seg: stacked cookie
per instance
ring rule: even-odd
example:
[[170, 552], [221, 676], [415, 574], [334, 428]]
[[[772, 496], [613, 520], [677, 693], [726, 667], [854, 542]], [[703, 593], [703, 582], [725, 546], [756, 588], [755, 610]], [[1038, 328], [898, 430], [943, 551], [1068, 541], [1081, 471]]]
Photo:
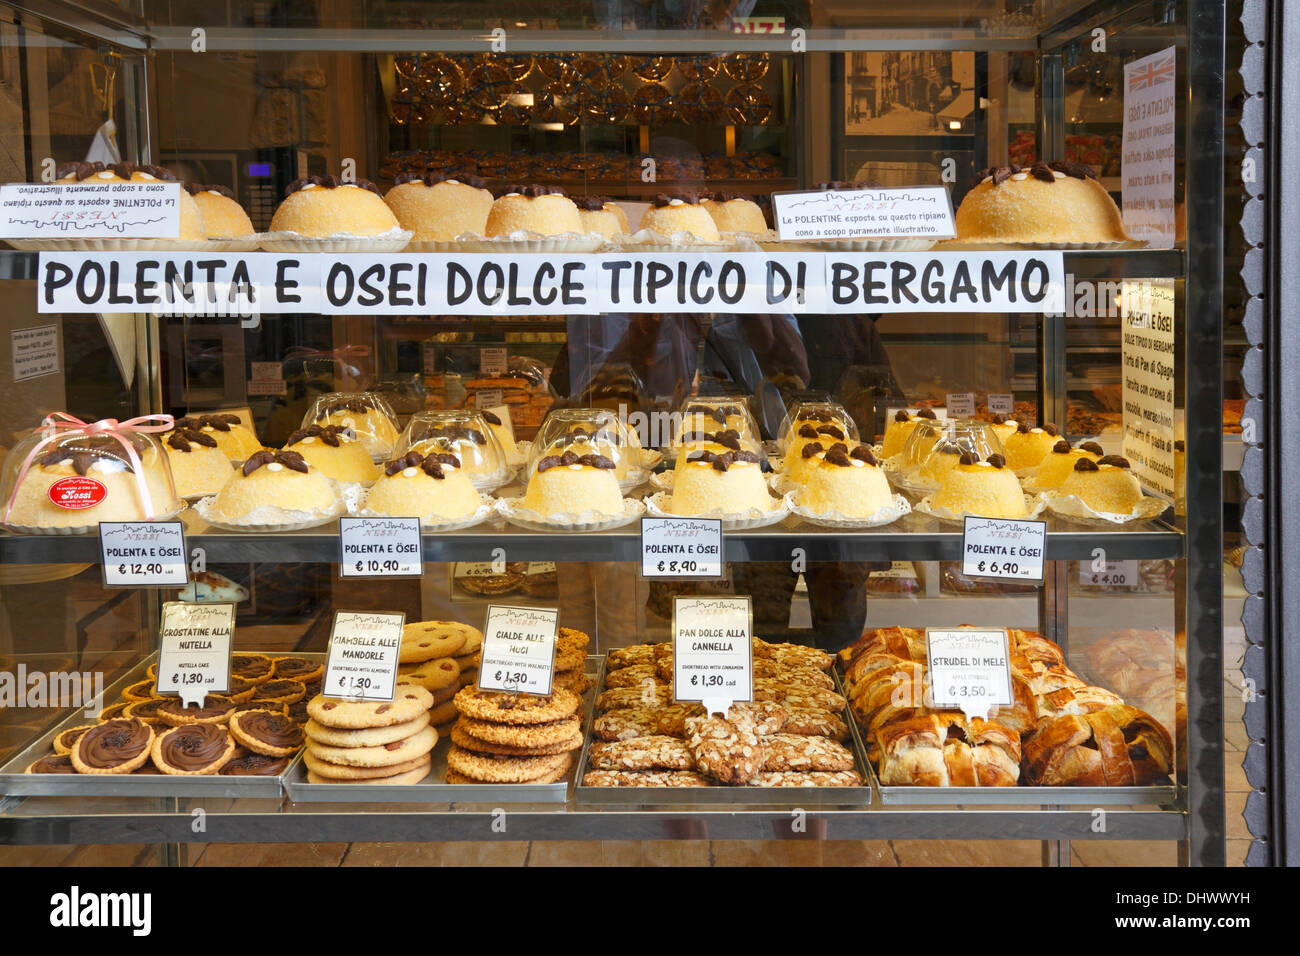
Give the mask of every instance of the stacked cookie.
[[398, 682], [393, 701], [354, 701], [318, 696], [308, 702], [307, 709], [310, 718], [303, 729], [307, 739], [304, 757], [310, 783], [410, 784], [420, 782], [429, 772], [432, 751], [439, 735], [431, 725], [432, 693], [417, 684]]
[[581, 698], [572, 691], [558, 687], [547, 697], [486, 691], [466, 686], [455, 695], [454, 702], [461, 715], [451, 731], [452, 745], [447, 755], [447, 784], [485, 783], [551, 783], [563, 779], [568, 773], [583, 742], [582, 718], [579, 712]]
[[399, 680], [420, 685], [431, 693], [434, 702], [428, 717], [441, 736], [446, 736], [458, 715], [452, 700], [458, 689], [476, 683], [483, 636], [481, 631], [469, 625], [456, 622], [426, 621], [407, 624], [404, 630], [399, 655]]
[[826, 672], [833, 660], [827, 653], [797, 645], [773, 644], [754, 639], [755, 702], [734, 704], [725, 715], [707, 715], [700, 704], [672, 702], [672, 644], [642, 645], [611, 651], [607, 657], [605, 689], [597, 698], [592, 744], [583, 783], [588, 786], [708, 786], [717, 784], [774, 787], [861, 786], [853, 755], [841, 742], [849, 736], [842, 714], [847, 701], [834, 690], [834, 681]]
[[590, 639], [586, 633], [567, 627], [559, 627], [556, 640], [555, 667], [553, 687], [568, 690], [580, 696], [591, 686], [591, 681], [586, 677], [585, 668], [588, 647]]

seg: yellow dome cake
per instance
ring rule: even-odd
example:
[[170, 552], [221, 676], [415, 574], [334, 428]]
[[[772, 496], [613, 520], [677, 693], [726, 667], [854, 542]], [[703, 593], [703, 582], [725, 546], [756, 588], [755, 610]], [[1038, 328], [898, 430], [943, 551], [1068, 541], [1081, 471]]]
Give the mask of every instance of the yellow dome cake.
[[331, 512], [337, 509], [339, 502], [337, 484], [295, 452], [262, 450], [249, 457], [235, 475], [217, 495], [213, 502], [212, 513], [215, 518], [236, 523], [249, 518], [256, 520], [258, 509], [267, 508], [305, 512]]
[[596, 196], [574, 197], [574, 202], [578, 209], [582, 232], [599, 234], [609, 238], [614, 238], [627, 233], [627, 222], [626, 217], [619, 208], [604, 197]]
[[337, 481], [351, 483], [371, 483], [379, 477], [380, 471], [352, 428], [344, 426], [312, 426], [292, 432], [288, 437], [283, 448], [299, 453], [310, 464]]
[[316, 400], [304, 421], [304, 427], [310, 424], [351, 428], [373, 460], [383, 460], [391, 455], [398, 436], [391, 414], [381, 400], [368, 393], [331, 393]]
[[309, 177], [295, 181], [286, 188], [285, 198], [275, 211], [270, 227], [271, 232], [289, 232], [302, 236], [320, 238], [337, 235], [368, 237], [382, 235], [399, 229], [399, 223], [373, 183], [363, 179], [350, 183], [331, 175]]
[[794, 499], [798, 505], [818, 514], [834, 512], [853, 518], [866, 518], [893, 504], [893, 498], [885, 475], [868, 446], [860, 444], [846, 454], [839, 444], [828, 451], [815, 453], [809, 459], [810, 465], [805, 483]]
[[396, 516], [416, 516], [429, 523], [431, 519], [452, 520], [471, 516], [480, 505], [479, 493], [460, 468], [459, 460], [453, 455], [435, 452], [425, 456], [413, 451], [384, 465], [383, 474], [371, 489], [365, 503], [366, 509], [380, 514]]
[[778, 503], [768, 492], [762, 471], [760, 455], [749, 451], [728, 451], [720, 455], [709, 451], [699, 451], [690, 454], [685, 466], [675, 471], [674, 484], [667, 510], [677, 515], [695, 515], [718, 511], [724, 514], [741, 514], [753, 509], [765, 512], [774, 509]]
[[385, 201], [396, 217], [402, 228], [414, 232], [413, 241], [450, 241], [463, 234], [484, 235], [489, 211], [494, 199], [480, 178], [470, 177], [461, 180], [433, 171], [421, 173], [402, 173], [395, 178], [395, 186], [385, 195]]
[[579, 457], [594, 455], [609, 459], [613, 464], [614, 476], [620, 482], [627, 480], [632, 474], [643, 470], [639, 456], [614, 430], [606, 428], [587, 429], [578, 427], [546, 445], [543, 455], [554, 456], [569, 451]]
[[1089, 166], [1066, 160], [1022, 168], [1013, 164], [985, 170], [978, 183], [964, 197], [956, 213], [955, 225], [958, 242], [1017, 243], [1083, 243], [1129, 241], [1120, 212]]
[[480, 410], [480, 414], [496, 437], [507, 458], [514, 458], [518, 453], [518, 446], [511, 428], [506, 425], [499, 416], [489, 410]]
[[1015, 420], [999, 414], [993, 416], [993, 420], [990, 426], [998, 439], [1004, 446], [1010, 436], [1016, 432], [1019, 423]]
[[930, 499], [932, 508], [945, 509], [954, 514], [967, 514], [995, 518], [1024, 518], [1028, 514], [1022, 489], [1015, 475], [1001, 455], [991, 455], [987, 461], [980, 461], [972, 454], [964, 453], [954, 468], [949, 472], [940, 488]]
[[1104, 456], [1104, 450], [1094, 442], [1085, 443], [1073, 449], [1065, 439], [1056, 442], [1051, 452], [1043, 458], [1034, 473], [1032, 480], [1034, 490], [1058, 489], [1073, 472], [1075, 463], [1083, 458], [1094, 462]]
[[248, 215], [235, 199], [232, 191], [225, 186], [186, 183], [184, 188], [193, 198], [202, 213], [207, 239], [239, 238], [255, 235], [255, 230]]
[[941, 484], [948, 474], [957, 466], [964, 451], [959, 445], [952, 443], [944, 443], [938, 447], [934, 448], [921, 467], [920, 472], [921, 477], [931, 483]]
[[1076, 495], [1090, 508], [1098, 512], [1117, 514], [1130, 514], [1143, 497], [1140, 483], [1137, 477], [1131, 473], [1129, 460], [1119, 456], [1104, 456], [1095, 462], [1085, 459], [1077, 461], [1072, 472], [1059, 488], [1060, 495]]
[[[104, 164], [99, 162], [79, 162], [60, 166], [56, 171], [56, 183], [75, 182], [110, 183], [162, 181], [177, 183], [177, 176], [162, 167], [129, 163]], [[203, 214], [193, 198], [182, 187], [179, 200], [179, 236], [166, 236], [157, 238], [199, 241], [207, 240]]]
[[185, 499], [215, 494], [232, 478], [234, 472], [230, 460], [220, 449], [217, 441], [211, 434], [189, 429], [177, 429], [169, 434], [163, 444], [170, 464], [177, 495]]
[[255, 434], [245, 427], [238, 416], [230, 413], [208, 413], [184, 417], [176, 421], [176, 428], [199, 432], [215, 439], [218, 448], [231, 462], [241, 462], [263, 448]]
[[673, 449], [681, 449], [691, 435], [699, 436], [709, 433], [735, 431], [744, 448], [757, 451], [761, 448], [761, 440], [757, 434], [756, 425], [744, 405], [728, 399], [693, 399], [686, 403], [681, 413], [680, 425], [672, 443]]
[[795, 422], [792, 426], [785, 452], [787, 456], [799, 454], [804, 446], [812, 442], [818, 442], [825, 447], [836, 442], [847, 442], [856, 440], [856, 433], [851, 434], [843, 421], [803, 419]]
[[486, 235], [490, 237], [504, 237], [520, 231], [544, 235], [577, 234], [584, 233], [576, 205], [559, 186], [507, 186], [492, 205], [486, 221]]
[[664, 236], [671, 236], [681, 233], [688, 233], [695, 241], [714, 242], [720, 239], [719, 231], [712, 217], [704, 206], [690, 196], [679, 197], [660, 194], [655, 197], [652, 207], [643, 214], [639, 228]]
[[409, 450], [415, 450], [423, 453], [440, 452], [454, 455], [460, 460], [462, 469], [478, 487], [485, 487], [493, 483], [493, 478], [502, 474], [506, 467], [503, 455], [495, 441], [489, 441], [481, 430], [468, 427], [446, 426], [433, 435], [411, 445]]
[[[46, 528], [62, 528], [94, 525], [101, 521], [134, 521], [177, 512], [183, 505], [175, 493], [169, 465], [156, 440], [137, 433], [127, 436], [136, 449], [152, 508], [151, 512], [142, 499], [137, 479], [127, 452], [116, 439], [104, 435], [67, 437], [35, 459], [23, 477], [4, 520], [6, 524]], [[11, 453], [7, 465], [13, 470], [26, 453], [22, 442]]]
[[718, 192], [709, 197], [701, 200], [701, 204], [712, 218], [719, 233], [743, 233], [757, 235], [764, 235], [769, 231], [767, 223], [761, 208], [748, 195], [728, 192]]
[[522, 506], [544, 516], [575, 515], [588, 511], [611, 517], [622, 514], [624, 508], [622, 495], [614, 472], [614, 463], [603, 455], [578, 455], [569, 450], [560, 455], [547, 455], [540, 459], [528, 483]]
[[1023, 421], [1017, 424], [1016, 432], [1003, 441], [1008, 466], [1014, 471], [1036, 468], [1051, 451], [1059, 438], [1059, 431], [1054, 425], [1048, 424], [1041, 427], [1032, 427]]
[[917, 424], [921, 420], [937, 420], [934, 412], [926, 408], [922, 408], [915, 415], [911, 415], [905, 410], [899, 410], [887, 425], [882, 444], [882, 457], [891, 458], [901, 453]]

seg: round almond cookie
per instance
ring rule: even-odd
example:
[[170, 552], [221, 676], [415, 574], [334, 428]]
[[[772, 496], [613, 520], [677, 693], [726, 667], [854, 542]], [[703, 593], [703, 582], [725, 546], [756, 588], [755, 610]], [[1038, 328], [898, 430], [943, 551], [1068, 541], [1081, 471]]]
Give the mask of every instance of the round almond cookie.
[[382, 767], [362, 767], [333, 764], [318, 758], [309, 750], [305, 750], [303, 759], [309, 770], [318, 776], [328, 778], [325, 782], [338, 782], [370, 780], [421, 769], [426, 775], [431, 762], [431, 756], [427, 753], [404, 762]]
[[417, 663], [452, 656], [459, 654], [472, 633], [479, 633], [474, 627], [456, 622], [427, 621], [407, 624], [404, 629], [399, 654], [399, 663]]
[[520, 757], [480, 754], [475, 754], [453, 745], [447, 753], [447, 763], [448, 769], [472, 780], [485, 783], [513, 783], [532, 782], [540, 777], [552, 774], [571, 765], [573, 758], [570, 752], [547, 756]]
[[287, 715], [254, 710], [231, 714], [228, 726], [231, 734], [237, 742], [249, 750], [266, 756], [283, 757], [296, 753], [303, 743], [303, 730]]
[[479, 720], [516, 725], [529, 725], [553, 722], [572, 715], [579, 709], [580, 698], [569, 690], [557, 689], [549, 696], [545, 697], [481, 690], [475, 687], [467, 687], [460, 690], [454, 698], [457, 709], [463, 714]]
[[308, 782], [322, 784], [355, 783], [363, 783], [369, 785], [405, 785], [418, 784], [428, 776], [430, 764], [426, 762], [416, 768], [390, 776], [364, 779], [342, 779], [326, 777], [309, 770], [307, 776]]
[[162, 722], [169, 726], [177, 726], [202, 723], [224, 724], [238, 705], [224, 695], [208, 694], [201, 705], [186, 706], [180, 697], [166, 699], [158, 708], [157, 713]]
[[431, 692], [435, 693], [456, 685], [461, 671], [460, 667], [453, 658], [441, 658], [423, 662], [408, 670], [401, 671], [403, 679], [411, 683], [418, 684]]
[[212, 775], [218, 773], [234, 754], [236, 743], [224, 727], [208, 723], [195, 723], [166, 729], [154, 739], [151, 752], [154, 766], [166, 775]]
[[476, 753], [507, 756], [545, 756], [568, 752], [580, 748], [583, 742], [583, 735], [579, 731], [570, 738], [553, 745], [532, 748], [503, 745], [477, 739], [464, 732], [458, 724], [451, 727], [450, 738], [453, 744], [464, 750]]
[[80, 736], [69, 756], [78, 773], [101, 774], [128, 774], [141, 767], [148, 761], [155, 735], [152, 727], [141, 721], [128, 718], [119, 718], [99, 724]]
[[255, 684], [264, 683], [272, 678], [274, 671], [274, 665], [272, 660], [269, 656], [257, 653], [238, 652], [231, 655], [230, 673], [241, 677]]
[[414, 720], [420, 713], [428, 711], [432, 705], [432, 694], [418, 685], [400, 684], [396, 688], [394, 701], [351, 701], [343, 699], [318, 696], [307, 704], [308, 715], [321, 725], [343, 729], [354, 729], [389, 726]]
[[576, 734], [581, 734], [581, 719], [578, 714], [548, 723], [529, 725], [513, 725], [496, 723], [463, 716], [456, 722], [463, 732], [477, 739], [508, 746], [532, 748], [550, 746], [569, 740]]
[[70, 753], [79, 738], [98, 724], [86, 724], [72, 727], [59, 733], [51, 742], [55, 755], [65, 755]]
[[321, 680], [324, 673], [324, 661], [312, 661], [301, 657], [287, 656], [273, 658], [273, 680], [291, 680], [306, 684]]
[[310, 740], [327, 746], [348, 748], [381, 746], [405, 739], [422, 730], [430, 725], [429, 712], [423, 712], [410, 722], [385, 727], [345, 730], [327, 727], [309, 719], [303, 729], [305, 736]]
[[317, 759], [331, 764], [355, 767], [385, 767], [400, 764], [429, 753], [434, 747], [438, 738], [437, 732], [430, 727], [425, 727], [408, 738], [383, 745], [368, 747], [333, 747], [313, 741], [307, 745], [309, 752]]

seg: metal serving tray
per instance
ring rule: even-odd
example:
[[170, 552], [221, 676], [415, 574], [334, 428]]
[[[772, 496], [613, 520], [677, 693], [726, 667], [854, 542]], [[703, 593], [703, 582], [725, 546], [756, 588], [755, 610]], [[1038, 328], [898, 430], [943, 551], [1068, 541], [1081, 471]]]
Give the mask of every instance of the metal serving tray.
[[[435, 747], [429, 774], [417, 784], [388, 785], [365, 782], [326, 784], [308, 782], [306, 766], [301, 752], [285, 773], [285, 789], [291, 801], [298, 803], [423, 803], [430, 804], [475, 803], [508, 803], [563, 804], [568, 800], [568, 780], [545, 784], [514, 783], [510, 784], [449, 784], [445, 782], [447, 752], [451, 746], [449, 738], [440, 738]], [[589, 689], [583, 696], [584, 727], [590, 726], [595, 693]], [[588, 656], [586, 671], [589, 676], [598, 662], [603, 664], [603, 658]]]
[[[0, 794], [19, 796], [185, 797], [278, 798], [282, 797], [284, 780], [293, 766], [292, 762], [281, 774], [274, 776], [225, 776], [219, 775], [191, 776], [160, 774], [28, 774], [24, 772], [31, 763], [52, 752], [52, 740], [65, 730], [91, 721], [81, 710], [77, 710], [0, 768]], [[157, 660], [157, 651], [143, 659], [122, 678], [105, 689], [105, 702], [117, 701], [125, 687], [145, 678], [148, 666]], [[325, 654], [293, 651], [292, 656], [323, 661]]]
[[[864, 781], [861, 787], [762, 787], [721, 785], [710, 787], [605, 787], [583, 786], [582, 781], [588, 770], [588, 755], [593, 739], [589, 725], [586, 740], [579, 760], [574, 793], [577, 802], [583, 804], [659, 806], [680, 806], [729, 805], [745, 807], [754, 806], [863, 806], [871, 803], [872, 789], [868, 781], [868, 766], [855, 723], [850, 719], [848, 723], [851, 741], [848, 745], [854, 754], [856, 766]], [[602, 656], [598, 676], [597, 689], [603, 691], [605, 660]], [[832, 671], [837, 691], [843, 693], [838, 674]]]

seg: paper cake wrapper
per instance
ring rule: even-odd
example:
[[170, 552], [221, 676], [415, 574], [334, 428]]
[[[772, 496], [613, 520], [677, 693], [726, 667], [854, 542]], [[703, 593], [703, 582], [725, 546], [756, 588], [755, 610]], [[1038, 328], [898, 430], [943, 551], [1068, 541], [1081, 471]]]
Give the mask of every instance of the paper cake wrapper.
[[1122, 525], [1154, 519], [1170, 507], [1170, 503], [1160, 498], [1145, 496], [1138, 502], [1130, 513], [1123, 514], [1100, 512], [1093, 509], [1085, 503], [1076, 495], [1064, 495], [1054, 491], [1044, 491], [1040, 497], [1050, 511], [1056, 515], [1074, 522], [1104, 526]]
[[741, 513], [727, 513], [717, 510], [691, 515], [681, 515], [668, 510], [671, 494], [667, 492], [659, 492], [646, 499], [647, 512], [654, 517], [679, 518], [685, 517], [698, 518], [721, 519], [724, 531], [734, 531], [754, 529], [772, 525], [784, 520], [789, 514], [789, 505], [785, 498], [777, 499], [772, 509], [765, 511], [751, 509]]
[[497, 501], [497, 511], [509, 524], [531, 531], [573, 533], [586, 533], [619, 528], [638, 520], [646, 511], [645, 503], [631, 498], [623, 498], [623, 512], [616, 516], [608, 516], [591, 510], [578, 514], [556, 514], [547, 516], [524, 507], [522, 498], [507, 498]]

